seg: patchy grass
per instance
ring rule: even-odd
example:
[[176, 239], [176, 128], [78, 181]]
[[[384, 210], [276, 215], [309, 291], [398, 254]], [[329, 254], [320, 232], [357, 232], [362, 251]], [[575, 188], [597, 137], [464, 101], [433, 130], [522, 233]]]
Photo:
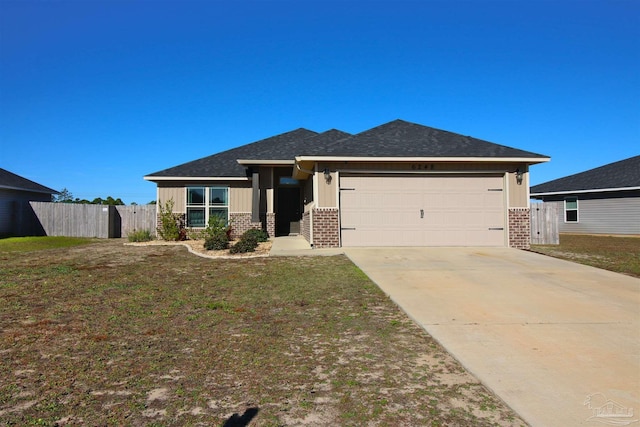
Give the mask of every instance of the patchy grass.
[[16, 237], [0, 239], [0, 252], [25, 252], [49, 249], [64, 248], [96, 242], [96, 239], [67, 237], [55, 237]]
[[580, 235], [560, 234], [560, 245], [532, 245], [531, 250], [551, 256], [576, 262], [640, 278], [640, 238], [596, 235]]
[[0, 254], [0, 415], [3, 425], [202, 425], [244, 425], [259, 426], [309, 425], [378, 426], [523, 426], [524, 422], [456, 362], [448, 353], [395, 306], [346, 256], [218, 260], [196, 257], [180, 246], [124, 246], [122, 242], [110, 241], [53, 251]]

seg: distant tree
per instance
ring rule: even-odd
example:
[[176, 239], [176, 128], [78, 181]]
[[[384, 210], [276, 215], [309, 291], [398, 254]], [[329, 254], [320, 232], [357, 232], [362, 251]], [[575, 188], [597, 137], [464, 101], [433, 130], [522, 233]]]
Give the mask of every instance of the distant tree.
[[73, 203], [74, 201], [72, 193], [66, 188], [63, 188], [58, 195], [54, 195], [53, 198], [53, 202], [62, 203]]
[[149, 205], [155, 205], [157, 204], [156, 200], [153, 200], [147, 203]]
[[85, 199], [75, 198], [74, 200], [72, 193], [68, 189], [64, 188], [56, 197], [55, 194], [52, 198], [53, 202], [69, 203], [86, 204], [109, 205], [124, 205], [124, 202], [119, 198], [115, 199], [109, 195], [105, 200], [100, 197], [95, 198], [91, 201]]
[[102, 204], [107, 205], [124, 205], [124, 204], [120, 198], [116, 199], [114, 199], [110, 196], [108, 196], [106, 200], [103, 200]]
[[133, 202], [129, 205], [133, 206], [137, 206], [138, 204], [135, 202]]

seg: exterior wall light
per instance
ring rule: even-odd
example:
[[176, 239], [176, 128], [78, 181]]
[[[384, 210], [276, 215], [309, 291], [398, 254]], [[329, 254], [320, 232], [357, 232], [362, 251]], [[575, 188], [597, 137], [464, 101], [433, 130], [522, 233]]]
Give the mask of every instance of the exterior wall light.
[[330, 184], [332, 179], [331, 174], [329, 168], [325, 168], [323, 171], [324, 176], [326, 184]]
[[521, 169], [519, 167], [515, 172], [516, 181], [518, 185], [522, 185], [523, 179], [523, 171], [519, 170]]

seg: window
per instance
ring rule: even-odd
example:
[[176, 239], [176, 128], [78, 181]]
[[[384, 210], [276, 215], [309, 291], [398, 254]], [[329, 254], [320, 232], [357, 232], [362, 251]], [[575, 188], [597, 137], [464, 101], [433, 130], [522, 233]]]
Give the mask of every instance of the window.
[[565, 210], [565, 222], [578, 222], [578, 201], [576, 197], [566, 198], [564, 202]]
[[214, 215], [218, 216], [228, 222], [228, 187], [187, 187], [187, 227], [206, 227], [210, 217]]

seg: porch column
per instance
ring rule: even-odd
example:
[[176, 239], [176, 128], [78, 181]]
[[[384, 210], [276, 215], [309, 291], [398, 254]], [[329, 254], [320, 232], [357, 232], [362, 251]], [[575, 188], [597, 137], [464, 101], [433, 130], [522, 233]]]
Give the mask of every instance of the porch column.
[[259, 169], [255, 168], [252, 172], [252, 222], [256, 223], [260, 221], [260, 217], [259, 213], [260, 207], [260, 196], [259, 173]]

